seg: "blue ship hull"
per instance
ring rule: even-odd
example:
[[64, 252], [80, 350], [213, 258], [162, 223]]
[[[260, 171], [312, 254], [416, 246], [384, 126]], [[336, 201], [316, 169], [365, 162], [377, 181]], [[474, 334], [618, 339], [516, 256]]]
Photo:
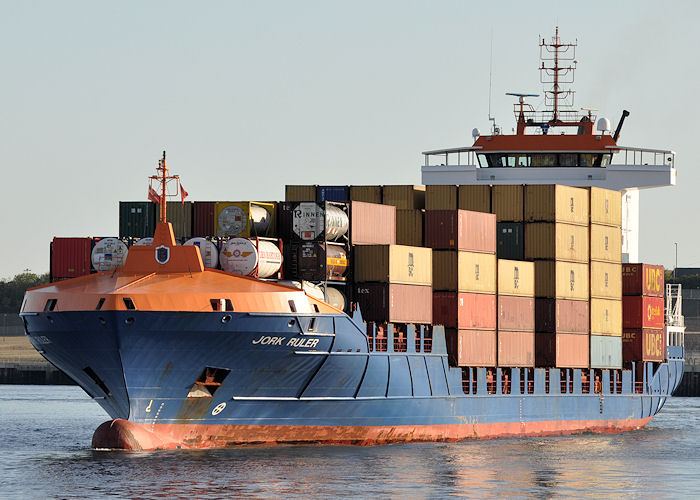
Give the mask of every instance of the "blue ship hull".
[[612, 432], [640, 428], [656, 414], [681, 380], [683, 371], [683, 348], [670, 346], [666, 363], [646, 363], [642, 370], [600, 370], [601, 386], [589, 388], [579, 369], [496, 369], [494, 380], [488, 380], [486, 368], [465, 369], [449, 366], [442, 328], [434, 327], [430, 344], [424, 338], [424, 329], [409, 328], [405, 352], [394, 352], [394, 340], [389, 337], [386, 351], [376, 351], [371, 338], [348, 315], [325, 315], [120, 311], [79, 311], [23, 314], [30, 341], [47, 359], [70, 376], [114, 418], [96, 430], [93, 446], [137, 449], [221, 446], [243, 443], [288, 442], [386, 443], [400, 441], [449, 440], [517, 435], [559, 434], [585, 431]]

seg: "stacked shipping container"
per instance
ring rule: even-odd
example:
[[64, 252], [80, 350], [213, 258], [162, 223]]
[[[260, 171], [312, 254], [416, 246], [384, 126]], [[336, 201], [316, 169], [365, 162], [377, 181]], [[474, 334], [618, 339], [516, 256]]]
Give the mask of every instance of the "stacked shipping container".
[[461, 210], [426, 210], [425, 235], [426, 245], [433, 248], [433, 324], [445, 326], [445, 333], [451, 362], [458, 366], [471, 366], [494, 367], [497, 361], [496, 310], [496, 253], [495, 216], [491, 214]]
[[525, 258], [535, 260], [535, 325], [536, 365], [566, 368], [587, 368], [589, 364], [589, 327], [588, 323], [589, 275], [589, 247], [588, 242], [589, 202], [587, 190], [563, 186], [524, 186]]
[[622, 304], [623, 317], [622, 322], [623, 331], [622, 336], [622, 357], [625, 364], [633, 362], [648, 361], [662, 362], [665, 358], [666, 350], [666, 336], [664, 322], [664, 267], [644, 264], [622, 264], [622, 289], [623, 293]]
[[535, 309], [534, 286], [534, 263], [519, 261], [498, 259], [498, 313], [497, 324], [498, 354], [498, 365], [509, 367], [533, 367], [535, 363]]
[[589, 191], [590, 195], [590, 314], [591, 319], [590, 364], [591, 368], [622, 368], [622, 276], [621, 217], [621, 192], [592, 187]]

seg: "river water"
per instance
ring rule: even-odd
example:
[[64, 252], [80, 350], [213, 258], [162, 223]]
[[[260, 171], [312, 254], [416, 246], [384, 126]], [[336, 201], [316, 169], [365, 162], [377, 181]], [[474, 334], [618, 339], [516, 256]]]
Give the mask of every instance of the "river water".
[[382, 498], [505, 497], [541, 498], [584, 497], [657, 497], [672, 498], [700, 496], [700, 398], [670, 398], [661, 413], [643, 430], [615, 435], [586, 435], [545, 438], [519, 438], [455, 443], [411, 444], [372, 447], [328, 446], [243, 447], [238, 449], [158, 452], [93, 451], [89, 448], [93, 430], [109, 417], [76, 386], [0, 386], [0, 497], [17, 499], [40, 498], [289, 498], [378, 497]]

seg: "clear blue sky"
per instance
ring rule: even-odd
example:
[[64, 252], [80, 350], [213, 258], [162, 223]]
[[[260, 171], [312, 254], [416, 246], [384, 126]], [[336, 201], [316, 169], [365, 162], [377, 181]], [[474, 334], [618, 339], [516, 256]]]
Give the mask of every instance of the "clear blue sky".
[[697, 43], [698, 2], [484, 2], [446, 1], [185, 2], [1, 1], [0, 17], [1, 77], [0, 162], [2, 169], [0, 278], [9, 278], [26, 268], [38, 273], [48, 271], [48, 244], [53, 236], [110, 236], [118, 234], [118, 200], [146, 200], [146, 182], [162, 150], [167, 149], [170, 168], [182, 178], [192, 200], [282, 199], [284, 184], [420, 184], [421, 150], [470, 145], [472, 128], [487, 129], [490, 39], [493, 32], [493, 113], [506, 131], [513, 128], [512, 99], [503, 95], [508, 91], [541, 93], [538, 70], [538, 36], [550, 37], [558, 23], [563, 40], [579, 39], [576, 106], [596, 108], [615, 125], [623, 108], [631, 111], [620, 141], [623, 145], [675, 150], [679, 186], [642, 192], [640, 255], [644, 261], [674, 266], [674, 242], [678, 242], [678, 266], [700, 266], [700, 238], [695, 221], [700, 207], [700, 172], [696, 169], [699, 63]]

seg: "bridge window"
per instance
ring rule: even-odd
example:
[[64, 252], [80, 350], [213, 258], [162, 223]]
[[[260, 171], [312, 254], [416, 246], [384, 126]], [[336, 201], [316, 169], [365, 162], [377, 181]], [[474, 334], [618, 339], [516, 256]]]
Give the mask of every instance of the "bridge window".
[[611, 163], [612, 154], [590, 153], [533, 153], [529, 154], [517, 153], [489, 153], [485, 154], [477, 154], [480, 168], [537, 167], [605, 167]]

